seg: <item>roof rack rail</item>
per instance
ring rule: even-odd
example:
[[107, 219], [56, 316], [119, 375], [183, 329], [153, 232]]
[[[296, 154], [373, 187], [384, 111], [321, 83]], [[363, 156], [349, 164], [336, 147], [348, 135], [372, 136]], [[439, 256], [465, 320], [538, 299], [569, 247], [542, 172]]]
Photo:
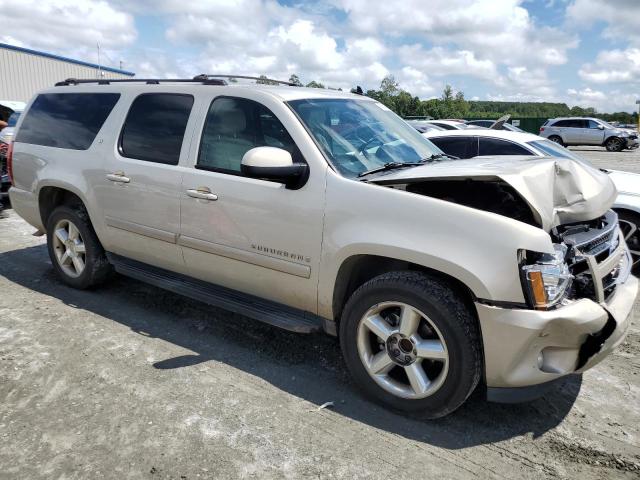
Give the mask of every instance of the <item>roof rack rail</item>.
[[254, 80], [290, 86], [297, 86], [297, 84], [287, 81], [277, 80], [265, 77], [248, 76], [240, 75], [214, 74], [201, 74], [194, 77], [193, 80], [199, 80], [203, 81], [211, 79], [223, 78], [231, 80], [232, 79], [243, 79]]
[[138, 79], [134, 78], [122, 79], [81, 79], [69, 78], [63, 81], [57, 82], [54, 86], [64, 86], [96, 83], [100, 85], [108, 85], [112, 83], [142, 83], [151, 84], [170, 83], [201, 83], [207, 85], [229, 85], [225, 79], [231, 80], [236, 79], [245, 79], [261, 81], [276, 84], [281, 84], [291, 86], [297, 86], [294, 83], [263, 77], [236, 75], [200, 74], [190, 79]]
[[201, 83], [209, 85], [228, 85], [225, 80], [217, 78], [205, 79], [198, 76], [191, 79], [112, 79], [81, 79], [69, 78], [63, 81], [57, 82], [54, 86], [64, 86], [96, 83], [100, 85], [108, 85], [112, 83], [144, 83], [149, 84], [172, 83]]

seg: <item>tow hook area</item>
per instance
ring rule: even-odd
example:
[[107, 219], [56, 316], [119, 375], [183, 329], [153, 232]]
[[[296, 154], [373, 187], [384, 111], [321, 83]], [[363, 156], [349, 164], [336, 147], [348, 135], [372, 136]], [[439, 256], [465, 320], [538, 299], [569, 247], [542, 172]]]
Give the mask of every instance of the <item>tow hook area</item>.
[[590, 334], [580, 348], [576, 370], [578, 370], [583, 367], [592, 356], [599, 352], [605, 342], [611, 335], [614, 331], [617, 325], [617, 323], [609, 312], [608, 314], [608, 319], [603, 328], [599, 331], [593, 334]]

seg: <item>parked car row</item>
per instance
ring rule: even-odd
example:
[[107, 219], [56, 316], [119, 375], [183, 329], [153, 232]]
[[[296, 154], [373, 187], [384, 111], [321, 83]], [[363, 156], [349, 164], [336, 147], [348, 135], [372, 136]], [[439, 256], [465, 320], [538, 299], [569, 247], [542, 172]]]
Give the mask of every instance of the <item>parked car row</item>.
[[615, 127], [605, 121], [595, 118], [574, 118], [558, 118], [548, 120], [540, 129], [540, 136], [547, 138], [552, 141], [561, 145], [588, 146], [604, 146], [608, 151], [617, 152], [626, 148], [631, 149], [637, 148], [640, 144], [638, 140], [638, 133], [626, 129]]

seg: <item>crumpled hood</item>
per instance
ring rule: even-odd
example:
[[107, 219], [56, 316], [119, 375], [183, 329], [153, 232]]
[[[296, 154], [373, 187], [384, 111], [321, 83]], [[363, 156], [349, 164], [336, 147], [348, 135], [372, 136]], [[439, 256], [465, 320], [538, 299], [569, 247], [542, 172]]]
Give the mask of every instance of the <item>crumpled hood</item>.
[[498, 156], [496, 157], [478, 157], [467, 160], [450, 160], [387, 172], [367, 180], [382, 185], [405, 184], [438, 179], [458, 180], [456, 179], [491, 180], [500, 179], [512, 186], [531, 207], [535, 217], [546, 232], [560, 224], [591, 220], [603, 215], [612, 205], [617, 195], [616, 188], [607, 174], [585, 163], [565, 158], [521, 156]]

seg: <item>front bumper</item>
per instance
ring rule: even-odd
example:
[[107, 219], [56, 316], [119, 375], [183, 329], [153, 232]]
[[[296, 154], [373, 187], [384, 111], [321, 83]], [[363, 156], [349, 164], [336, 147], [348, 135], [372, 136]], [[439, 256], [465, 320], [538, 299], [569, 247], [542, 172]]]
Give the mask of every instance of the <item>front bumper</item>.
[[547, 383], [568, 374], [583, 372], [600, 362], [623, 341], [631, 321], [633, 307], [638, 295], [638, 279], [630, 275], [623, 282], [619, 283], [614, 294], [604, 302], [598, 303], [589, 299], [579, 299], [557, 309], [545, 311], [501, 308], [480, 303], [476, 303], [484, 344], [486, 385], [490, 388], [504, 388], [523, 387]]

